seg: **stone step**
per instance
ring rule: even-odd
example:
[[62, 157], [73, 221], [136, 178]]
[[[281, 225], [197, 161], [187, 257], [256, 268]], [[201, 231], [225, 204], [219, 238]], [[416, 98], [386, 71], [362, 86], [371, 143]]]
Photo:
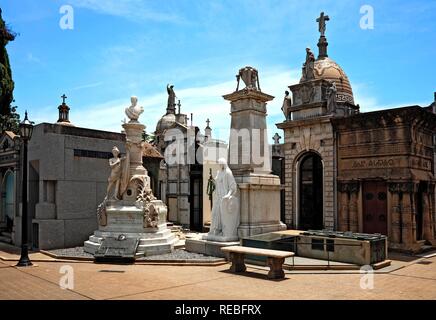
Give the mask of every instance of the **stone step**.
[[173, 243], [169, 243], [165, 244], [156, 245], [146, 246], [138, 246], [137, 252], [141, 252], [145, 254], [146, 256], [156, 254], [162, 254], [171, 252], [171, 251], [173, 247]]
[[[160, 237], [146, 238], [140, 238], [139, 241], [138, 245], [149, 245], [167, 243], [171, 241], [176, 240], [176, 237], [172, 234], [170, 233], [166, 235], [161, 235]], [[100, 246], [101, 242], [102, 242], [103, 238], [95, 236], [96, 235], [90, 235], [89, 240], [85, 242], [85, 246], [87, 242], [88, 243], [93, 243], [96, 247]]]
[[92, 241], [90, 242], [101, 244], [102, 238], [100, 237], [94, 236], [96, 235], [92, 235], [89, 237], [89, 241]]
[[431, 245], [423, 245], [421, 248], [420, 252], [422, 253], [426, 252], [431, 251], [435, 248]]
[[0, 235], [3, 236], [11, 238], [12, 236], [11, 232], [3, 231], [2, 232], [1, 230]]
[[139, 244], [139, 246], [147, 246], [151, 245], [169, 243], [167, 242], [172, 241], [173, 237], [163, 237], [165, 238], [153, 239], [140, 239]]
[[12, 239], [9, 237], [4, 236], [0, 236], [0, 242], [11, 244], [12, 244]]
[[122, 234], [126, 236], [128, 238], [145, 238], [143, 239], [152, 238], [159, 238], [163, 237], [168, 236], [171, 234], [171, 230], [167, 229], [155, 232], [144, 233], [128, 232], [122, 232], [118, 231], [116, 232], [102, 231], [98, 230], [94, 232], [94, 236], [99, 238], [106, 237], [115, 237], [115, 238]]

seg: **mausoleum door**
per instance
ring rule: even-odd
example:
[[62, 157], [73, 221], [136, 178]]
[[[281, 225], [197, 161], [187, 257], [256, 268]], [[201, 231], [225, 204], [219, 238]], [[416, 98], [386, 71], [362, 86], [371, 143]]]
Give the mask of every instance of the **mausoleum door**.
[[380, 181], [368, 181], [363, 183], [363, 232], [372, 234], [373, 233], [379, 233], [384, 235], [388, 235], [387, 228], [387, 187], [386, 182]]
[[323, 171], [321, 159], [316, 153], [310, 153], [302, 159], [300, 167], [299, 197], [300, 201], [299, 210], [299, 219], [298, 228], [302, 230], [310, 230], [308, 229], [318, 230], [323, 229]]
[[15, 189], [14, 182], [14, 172], [8, 171], [5, 175], [3, 180], [3, 184], [1, 189], [2, 193], [1, 195], [2, 199], [1, 204], [2, 202], [1, 212], [2, 210], [1, 216], [5, 223], [6, 221], [6, 228], [8, 232], [12, 232], [14, 217], [15, 200], [14, 189]]
[[198, 175], [191, 176], [191, 180], [190, 205], [190, 209], [191, 213], [190, 220], [190, 229], [196, 231], [202, 231], [203, 227], [203, 217], [202, 194], [202, 177]]

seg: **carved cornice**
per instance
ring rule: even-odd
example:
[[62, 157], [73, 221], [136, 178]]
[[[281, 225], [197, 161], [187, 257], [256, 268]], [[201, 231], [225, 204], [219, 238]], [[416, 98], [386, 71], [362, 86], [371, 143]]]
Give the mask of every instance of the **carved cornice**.
[[419, 106], [416, 105], [407, 107], [383, 110], [371, 112], [361, 113], [343, 118], [332, 119], [333, 126], [338, 130], [362, 129], [365, 130], [383, 127], [403, 125], [412, 126], [410, 125], [418, 126], [432, 130], [436, 127], [436, 115]]
[[243, 99], [248, 99], [250, 98], [255, 100], [259, 100], [263, 102], [267, 102], [273, 100], [274, 96], [269, 95], [258, 90], [249, 88], [244, 88], [244, 89], [237, 91], [234, 92], [230, 94], [224, 95], [223, 96], [224, 99], [232, 102], [235, 101]]

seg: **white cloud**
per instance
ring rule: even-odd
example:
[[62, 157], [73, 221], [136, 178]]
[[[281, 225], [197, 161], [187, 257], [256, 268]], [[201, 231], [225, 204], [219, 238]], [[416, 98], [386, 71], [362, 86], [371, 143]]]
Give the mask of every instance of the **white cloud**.
[[[205, 125], [206, 118], [210, 118], [214, 136], [226, 141], [230, 126], [230, 103], [222, 98], [223, 95], [233, 92], [236, 88], [236, 79], [223, 82], [204, 86], [176, 89], [176, 94], [182, 103], [181, 112], [187, 114], [190, 118], [190, 112], [194, 114], [194, 125], [198, 125], [203, 132]], [[121, 130], [121, 121], [125, 118], [124, 110], [130, 103], [129, 97], [113, 100], [96, 105], [89, 105], [80, 107], [80, 111], [71, 111], [70, 118], [74, 124], [78, 126], [118, 132]], [[268, 126], [271, 131], [277, 130], [273, 119], [281, 119], [281, 111], [282, 99], [287, 86], [298, 81], [299, 72], [292, 69], [288, 71], [284, 68], [275, 68], [263, 73], [260, 69], [260, 85], [263, 92], [275, 96], [274, 100], [268, 104]], [[166, 110], [167, 93], [163, 91], [158, 93], [147, 95], [137, 93], [139, 104], [143, 106], [145, 111], [140, 119], [147, 127], [147, 132], [153, 132], [157, 123]]]
[[102, 82], [97, 82], [93, 83], [85, 84], [74, 87], [69, 90], [71, 91], [75, 91], [84, 89], [93, 88], [100, 86], [104, 83]]
[[28, 53], [27, 56], [27, 61], [33, 63], [41, 64], [41, 60], [37, 57], [32, 54], [33, 53]]
[[355, 103], [360, 105], [360, 112], [364, 113], [365, 112], [369, 112], [374, 111], [411, 106], [413, 105], [426, 106], [430, 104], [427, 102], [416, 102], [418, 101], [411, 102], [388, 103], [390, 104], [381, 103], [370, 91], [371, 91], [366, 84], [362, 83], [355, 83], [357, 84], [352, 84], [353, 92]]
[[159, 22], [174, 22], [172, 23], [182, 22], [183, 20], [180, 16], [171, 12], [161, 12], [154, 10], [150, 7], [150, 3], [140, 0], [70, 0], [69, 3], [75, 7], [85, 8], [97, 12], [97, 13], [110, 15], [123, 17], [135, 21], [149, 20]]

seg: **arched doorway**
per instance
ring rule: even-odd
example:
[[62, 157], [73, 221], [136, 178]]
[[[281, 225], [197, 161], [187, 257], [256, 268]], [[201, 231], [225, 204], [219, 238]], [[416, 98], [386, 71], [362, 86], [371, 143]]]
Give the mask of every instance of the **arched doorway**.
[[301, 230], [307, 230], [311, 229], [318, 230], [323, 229], [323, 167], [321, 157], [317, 154], [313, 152], [309, 152], [302, 157], [299, 168], [299, 211], [298, 228]]
[[2, 220], [6, 223], [6, 232], [12, 232], [15, 212], [15, 196], [14, 173], [11, 171], [7, 171], [3, 179], [2, 185], [1, 204], [2, 202], [1, 211], [1, 216]]

